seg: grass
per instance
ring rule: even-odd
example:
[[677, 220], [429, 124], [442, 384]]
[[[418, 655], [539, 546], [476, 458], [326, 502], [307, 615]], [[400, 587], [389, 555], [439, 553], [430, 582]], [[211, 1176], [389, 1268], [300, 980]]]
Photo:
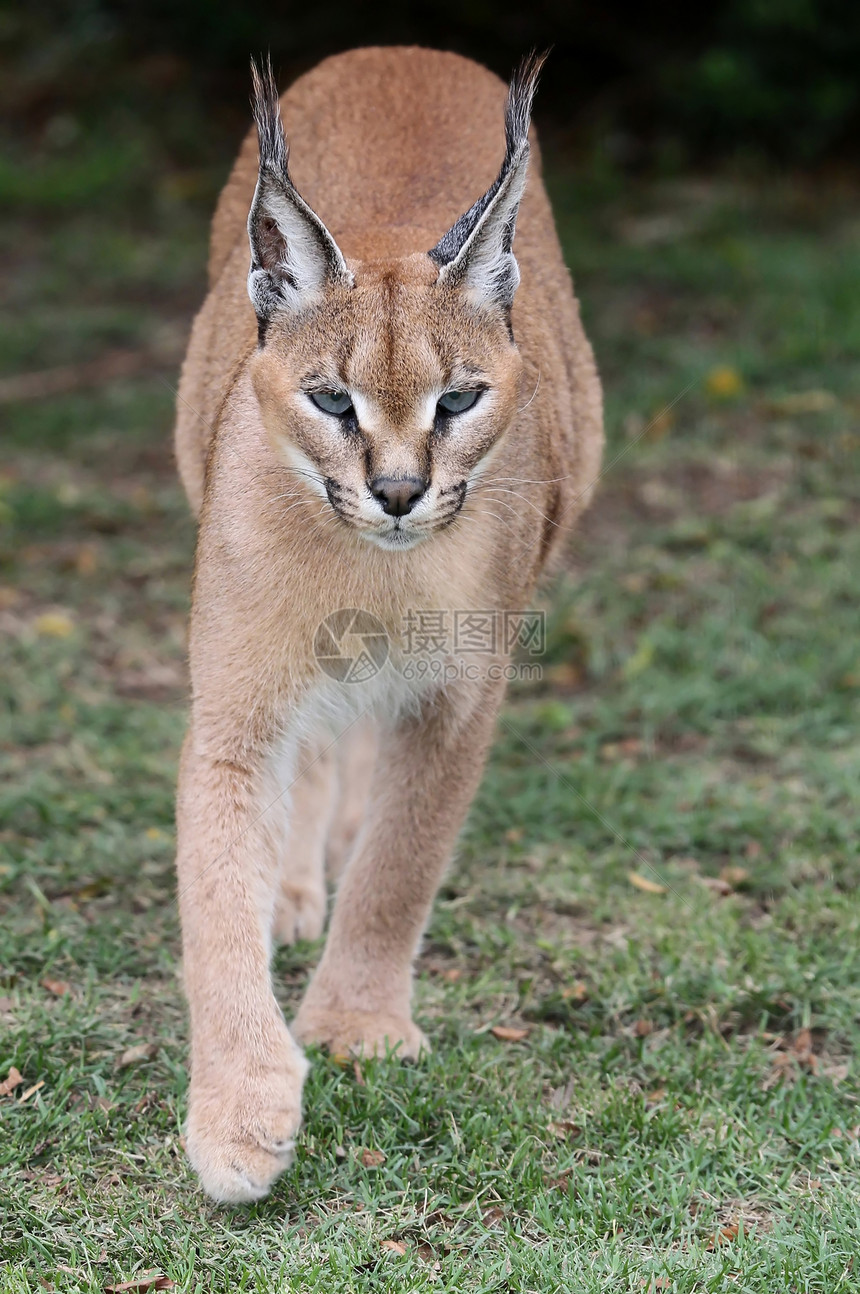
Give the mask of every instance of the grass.
[[[266, 1201], [250, 1209], [220, 1209], [202, 1198], [181, 1154], [186, 1039], [172, 873], [172, 792], [185, 713], [184, 634], [193, 534], [171, 464], [172, 353], [202, 288], [206, 203], [160, 193], [148, 204], [65, 211], [26, 206], [0, 233], [6, 276], [0, 326], [6, 372], [81, 362], [115, 346], [151, 349], [151, 373], [5, 409], [0, 586], [4, 691], [0, 851], [0, 1080], [15, 1065], [23, 1082], [0, 1102], [0, 1290], [95, 1291], [155, 1270], [184, 1291], [508, 1291], [839, 1292], [858, 1288], [860, 1163], [857, 1054], [860, 987], [858, 658], [860, 237], [851, 191], [790, 181], [758, 187], [724, 179], [624, 186], [590, 176], [555, 182], [560, 224], [606, 384], [610, 450], [599, 496], [553, 592], [544, 680], [514, 691], [458, 856], [438, 900], [418, 966], [417, 1011], [435, 1051], [415, 1067], [384, 1060], [347, 1068], [315, 1055], [297, 1161]], [[278, 953], [275, 982], [289, 1015], [320, 948], [304, 946]], [[494, 1024], [524, 1031], [520, 1041], [497, 1041]]]

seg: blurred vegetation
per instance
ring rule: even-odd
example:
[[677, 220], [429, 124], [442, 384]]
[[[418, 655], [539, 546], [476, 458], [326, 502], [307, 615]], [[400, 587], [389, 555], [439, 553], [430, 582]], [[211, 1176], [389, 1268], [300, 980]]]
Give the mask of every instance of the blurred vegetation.
[[382, 0], [371, 8], [335, 0], [313, 6], [225, 0], [215, 7], [200, 0], [159, 0], [135, 5], [126, 0], [45, 0], [37, 6], [15, 3], [0, 11], [0, 99], [6, 159], [0, 163], [0, 198], [26, 204], [109, 201], [115, 180], [133, 176], [142, 195], [164, 171], [179, 168], [185, 176], [228, 158], [247, 121], [248, 55], [270, 49], [283, 83], [330, 53], [364, 43], [420, 43], [455, 49], [486, 62], [504, 76], [528, 48], [554, 46], [538, 105], [542, 124], [569, 147], [624, 168], [671, 170], [724, 157], [767, 158], [782, 164], [809, 164], [846, 156], [860, 126], [860, 8], [846, 0], [723, 0], [696, 8], [673, 0], [658, 7], [613, 0], [544, 0], [527, 6], [510, 0], [439, 0], [408, 5]]

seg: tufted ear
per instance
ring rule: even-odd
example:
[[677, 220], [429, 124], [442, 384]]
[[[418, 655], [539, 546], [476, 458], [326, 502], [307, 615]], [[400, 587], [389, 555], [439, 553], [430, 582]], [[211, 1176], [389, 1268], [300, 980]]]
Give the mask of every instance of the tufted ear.
[[520, 279], [519, 271], [512, 249], [517, 213], [526, 183], [529, 152], [528, 135], [532, 103], [540, 72], [547, 55], [533, 53], [524, 60], [511, 79], [505, 111], [506, 152], [499, 175], [486, 193], [450, 228], [430, 251], [429, 256], [440, 268], [438, 283], [463, 288], [477, 305], [494, 306], [509, 311]]
[[281, 120], [279, 98], [270, 60], [260, 70], [252, 61], [251, 70], [253, 87], [252, 106], [259, 139], [259, 176], [248, 219], [251, 263], [248, 279], [248, 293], [257, 315], [261, 345], [268, 323], [275, 312], [300, 310], [328, 285], [353, 286], [353, 279], [342, 254], [326, 226], [295, 189], [288, 171], [289, 149]]

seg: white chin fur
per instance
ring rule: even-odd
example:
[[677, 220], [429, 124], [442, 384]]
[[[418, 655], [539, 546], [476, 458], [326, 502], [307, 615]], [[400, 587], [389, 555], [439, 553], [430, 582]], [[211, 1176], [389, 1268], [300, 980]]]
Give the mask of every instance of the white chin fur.
[[400, 529], [381, 532], [370, 530], [364, 530], [360, 532], [363, 537], [377, 546], [388, 551], [404, 551], [414, 547], [427, 537], [425, 534], [414, 531], [405, 531]]

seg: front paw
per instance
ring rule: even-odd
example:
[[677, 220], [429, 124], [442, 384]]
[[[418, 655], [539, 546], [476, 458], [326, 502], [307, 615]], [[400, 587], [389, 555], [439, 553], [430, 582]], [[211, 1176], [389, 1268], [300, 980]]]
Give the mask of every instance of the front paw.
[[216, 1201], [226, 1203], [245, 1203], [261, 1199], [291, 1162], [295, 1137], [301, 1122], [301, 1092], [308, 1064], [298, 1047], [293, 1049], [284, 1068], [255, 1067], [221, 1075], [214, 1082], [210, 1073], [198, 1081], [192, 1073], [185, 1139], [188, 1157], [206, 1193]]
[[326, 893], [324, 881], [321, 876], [318, 882], [298, 885], [284, 885], [279, 896], [274, 923], [274, 934], [279, 943], [290, 945], [299, 940], [313, 941], [320, 937], [324, 928], [326, 912]]
[[351, 1055], [382, 1056], [392, 1052], [400, 1059], [416, 1059], [422, 1053], [430, 1050], [428, 1041], [423, 1033], [408, 1016], [393, 1013], [329, 1008], [306, 1003], [302, 1005], [292, 1027], [293, 1034], [302, 1044], [315, 1043], [325, 1046], [333, 1055]]

